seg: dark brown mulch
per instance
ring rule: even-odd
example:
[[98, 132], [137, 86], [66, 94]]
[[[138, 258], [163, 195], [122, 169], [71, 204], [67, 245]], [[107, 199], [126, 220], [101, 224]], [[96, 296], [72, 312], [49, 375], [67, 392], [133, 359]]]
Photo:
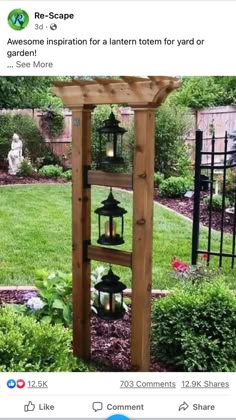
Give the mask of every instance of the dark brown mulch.
[[38, 296], [37, 295], [37, 291], [30, 291], [13, 289], [11, 290], [0, 290], [0, 304], [7, 303], [24, 303], [32, 297]]
[[[165, 198], [160, 196], [157, 189], [155, 189], [154, 198], [155, 201], [170, 208], [179, 213], [191, 219], [193, 218], [193, 199], [185, 198]], [[200, 220], [201, 224], [208, 227], [209, 219], [209, 212], [207, 208], [203, 203], [204, 195], [203, 193], [202, 200], [200, 206]], [[218, 231], [221, 231], [221, 213], [213, 211], [212, 214], [212, 228]], [[224, 232], [229, 233], [233, 233], [233, 227], [230, 221], [230, 217], [225, 213], [224, 220]]]
[[41, 183], [39, 184], [46, 183], [63, 183], [67, 182], [65, 179], [61, 178], [48, 178], [42, 177], [36, 173], [29, 177], [14, 175], [10, 175], [6, 172], [2, 170], [0, 170], [0, 185], [4, 185], [25, 184], [36, 184]]
[[[123, 319], [118, 321], [108, 322], [104, 321], [93, 315], [91, 321], [91, 330], [92, 352], [92, 361], [101, 367], [97, 370], [104, 371], [131, 371], [131, 366], [130, 361], [131, 355], [130, 347], [131, 349], [131, 313], [130, 311], [125, 314]], [[150, 370], [154, 372], [160, 372], [175, 371], [172, 369], [159, 362], [152, 356]]]
[[[129, 310], [121, 321], [107, 322], [100, 319], [92, 313], [91, 322], [91, 334], [92, 362], [96, 363], [97, 369], [99, 371], [108, 371], [112, 372], [119, 371], [131, 371], [130, 358], [130, 349], [131, 315]], [[30, 298], [37, 295], [37, 291], [17, 290], [0, 290], [0, 303], [16, 303], [21, 304], [26, 302]], [[156, 372], [161, 372], [172, 371], [174, 370], [157, 361], [153, 356], [151, 359], [151, 371]]]

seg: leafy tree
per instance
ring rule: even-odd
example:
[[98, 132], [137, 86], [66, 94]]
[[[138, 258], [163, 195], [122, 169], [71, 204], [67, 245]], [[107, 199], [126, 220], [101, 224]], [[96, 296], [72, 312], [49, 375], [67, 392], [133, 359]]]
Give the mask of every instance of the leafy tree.
[[165, 175], [165, 177], [176, 176], [186, 176], [189, 174], [190, 164], [188, 153], [188, 149], [185, 143], [185, 138], [191, 126], [191, 120], [187, 112], [186, 108], [170, 104], [167, 100], [159, 109], [156, 114], [155, 143], [155, 171], [159, 171]]
[[62, 106], [61, 100], [52, 92], [52, 82], [59, 79], [54, 77], [28, 77], [20, 76], [16, 77], [12, 77], [0, 77], [0, 108], [5, 108], [9, 109], [18, 108], [24, 109], [25, 108], [39, 108], [46, 107], [50, 104], [54, 106]]
[[236, 104], [236, 76], [215, 76], [214, 79], [218, 86], [221, 86], [223, 90], [222, 95], [223, 96], [219, 96], [217, 105], [229, 105]]
[[192, 77], [182, 77], [182, 87], [170, 95], [170, 101], [175, 104], [193, 108], [198, 109], [208, 107], [229, 105], [236, 104], [236, 77], [234, 76], [230, 77], [226, 76], [196, 76]]
[[201, 108], [213, 106], [217, 103], [217, 99], [219, 95], [219, 87], [215, 82], [214, 77], [203, 77], [189, 77], [183, 78], [182, 83], [182, 87], [173, 94], [172, 97], [175, 104], [179, 104], [187, 107], [196, 108]]

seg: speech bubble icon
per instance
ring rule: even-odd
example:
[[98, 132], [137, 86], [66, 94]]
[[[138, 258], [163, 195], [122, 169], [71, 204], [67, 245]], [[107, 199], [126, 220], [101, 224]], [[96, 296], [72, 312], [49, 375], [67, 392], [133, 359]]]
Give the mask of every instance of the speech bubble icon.
[[93, 402], [92, 407], [95, 412], [100, 411], [103, 409], [103, 403], [101, 402]]

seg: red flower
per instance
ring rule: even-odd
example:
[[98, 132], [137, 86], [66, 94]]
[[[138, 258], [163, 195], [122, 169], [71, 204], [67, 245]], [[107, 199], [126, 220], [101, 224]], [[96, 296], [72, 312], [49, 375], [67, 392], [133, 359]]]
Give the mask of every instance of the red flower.
[[176, 271], [183, 272], [187, 270], [188, 268], [188, 264], [185, 263], [179, 260], [174, 257], [172, 261], [172, 268], [176, 270]]
[[201, 255], [201, 259], [204, 260], [208, 260], [208, 255], [209, 254], [205, 253]]

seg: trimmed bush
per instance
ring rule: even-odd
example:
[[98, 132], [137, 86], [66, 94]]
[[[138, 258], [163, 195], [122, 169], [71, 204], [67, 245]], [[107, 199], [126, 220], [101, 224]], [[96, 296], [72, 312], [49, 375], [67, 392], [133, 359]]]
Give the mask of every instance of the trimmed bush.
[[61, 162], [60, 158], [56, 155], [48, 148], [44, 154], [44, 156], [40, 158], [38, 158], [36, 163], [38, 169], [42, 168], [43, 166], [50, 165], [57, 165], [61, 166]]
[[162, 173], [158, 172], [154, 173], [154, 185], [156, 188], [160, 186], [160, 185], [164, 179], [164, 175]]
[[71, 349], [71, 331], [66, 329], [60, 325], [53, 326], [45, 323], [36, 321], [31, 317], [15, 313], [10, 307], [0, 308], [0, 372], [52, 372], [75, 371], [87, 371], [88, 367], [83, 363], [78, 361], [73, 357]]
[[165, 178], [172, 176], [187, 176], [191, 173], [190, 151], [185, 142], [187, 135], [192, 126], [192, 121], [187, 108], [176, 106], [167, 99], [167, 101], [159, 107], [155, 117], [155, 171], [159, 171], [164, 174]]
[[[210, 197], [208, 197], [204, 199], [204, 203], [208, 208], [209, 211], [210, 209], [210, 206], [211, 208], [213, 211], [220, 212], [222, 211], [222, 196], [220, 195], [213, 195], [212, 197], [212, 201], [211, 206], [210, 205]], [[228, 198], [226, 196], [225, 199], [225, 208], [229, 207], [230, 206], [230, 202]]]
[[236, 297], [234, 293], [228, 289], [224, 283], [219, 281], [216, 283], [204, 283], [197, 287], [189, 286], [184, 289], [179, 290], [168, 296], [155, 302], [153, 310], [153, 325], [152, 329], [153, 345], [153, 350], [156, 357], [161, 361], [170, 364], [180, 371], [201, 372], [216, 372], [235, 371], [236, 367]]
[[72, 179], [72, 170], [68, 170], [62, 173], [62, 177], [66, 179], [64, 180], [71, 181]]
[[39, 173], [41, 177], [42, 176], [49, 178], [56, 178], [62, 176], [63, 170], [63, 169], [61, 166], [57, 165], [46, 165], [39, 169]]
[[193, 188], [193, 182], [190, 178], [180, 177], [171, 177], [166, 179], [161, 183], [160, 188], [160, 195], [164, 197], [175, 198], [183, 196], [187, 191]]
[[25, 159], [24, 159], [21, 164], [20, 169], [18, 175], [27, 177], [27, 176], [31, 177], [34, 171], [31, 164]]

